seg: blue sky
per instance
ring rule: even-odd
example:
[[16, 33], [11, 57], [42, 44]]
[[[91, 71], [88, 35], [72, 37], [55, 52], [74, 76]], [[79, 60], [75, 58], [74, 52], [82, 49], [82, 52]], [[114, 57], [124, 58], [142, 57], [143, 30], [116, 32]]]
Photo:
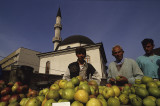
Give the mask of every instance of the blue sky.
[[88, 37], [96, 43], [102, 42], [104, 46], [105, 51], [108, 62], [107, 64], [115, 60], [111, 53], [112, 47], [118, 44], [122, 46], [125, 52], [124, 57], [127, 57], [135, 59], [139, 56], [144, 54], [144, 52], [141, 45], [141, 41], [145, 38], [152, 38], [155, 42], [155, 48], [160, 47], [160, 1], [158, 0], [0, 0], [0, 56], [0, 60], [11, 53], [16, 50], [20, 47], [26, 48], [41, 52], [49, 52], [53, 50], [53, 46], [52, 39], [54, 35], [54, 26], [57, 13], [59, 5], [61, 9], [62, 21], [62, 29], [61, 34], [62, 40], [72, 35], [83, 35]]

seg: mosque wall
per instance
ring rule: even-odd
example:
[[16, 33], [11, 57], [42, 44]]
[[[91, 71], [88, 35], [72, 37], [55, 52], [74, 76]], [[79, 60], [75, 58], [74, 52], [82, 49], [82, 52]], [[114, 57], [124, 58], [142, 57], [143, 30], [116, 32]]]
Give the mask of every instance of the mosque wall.
[[[77, 57], [76, 56], [74, 48], [73, 50], [68, 50], [61, 52], [50, 55], [42, 56], [40, 60], [40, 66], [39, 73], [45, 73], [46, 65], [47, 61], [50, 61], [50, 67], [49, 74], [58, 75], [63, 75], [67, 69], [69, 64], [73, 62], [77, 61]], [[89, 57], [89, 63], [93, 65], [94, 67], [99, 73], [102, 79], [103, 77], [104, 79], [105, 64], [100, 52], [100, 46], [97, 46], [93, 47], [87, 47], [86, 50], [86, 55], [90, 56]]]
[[101, 66], [100, 55], [99, 48], [93, 48], [95, 49], [91, 49], [87, 51], [87, 53], [90, 57], [90, 65], [91, 63], [94, 67], [99, 73], [102, 79], [102, 71], [100, 70], [102, 70]]

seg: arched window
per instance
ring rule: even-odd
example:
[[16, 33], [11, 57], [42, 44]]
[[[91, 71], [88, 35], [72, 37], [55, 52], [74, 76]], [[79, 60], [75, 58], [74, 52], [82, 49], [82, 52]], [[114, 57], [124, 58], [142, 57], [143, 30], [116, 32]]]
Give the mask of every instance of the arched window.
[[90, 56], [88, 55], [86, 55], [85, 60], [87, 63], [90, 63]]
[[67, 46], [67, 49], [72, 48], [69, 46]]
[[45, 73], [48, 74], [49, 74], [50, 66], [50, 61], [48, 61], [46, 62], [46, 66]]

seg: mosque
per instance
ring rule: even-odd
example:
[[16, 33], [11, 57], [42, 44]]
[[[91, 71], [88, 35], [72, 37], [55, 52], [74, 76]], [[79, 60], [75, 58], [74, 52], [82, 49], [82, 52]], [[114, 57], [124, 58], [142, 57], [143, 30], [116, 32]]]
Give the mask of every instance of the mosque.
[[62, 29], [61, 20], [61, 11], [59, 7], [56, 18], [56, 24], [54, 25], [55, 35], [52, 40], [52, 41], [54, 44], [54, 50], [50, 52], [42, 53], [37, 54], [38, 58], [39, 56], [40, 62], [39, 73], [42, 73], [56, 75], [63, 75], [65, 71], [66, 71], [69, 64], [75, 61], [77, 61], [77, 58], [75, 54], [75, 48], [81, 46], [83, 46], [85, 49], [86, 47], [86, 56], [85, 61], [91, 64], [92, 64], [99, 73], [101, 77], [102, 78], [106, 78], [106, 65], [107, 61], [104, 49], [103, 44], [102, 42], [98, 43], [94, 43], [92, 40], [85, 36], [81, 35], [72, 35], [67, 38], [66, 37], [63, 41], [60, 34]]
[[106, 65], [107, 61], [104, 49], [103, 44], [102, 42], [96, 43], [94, 42], [89, 38], [83, 35], [72, 35], [62, 40], [61, 35], [62, 26], [61, 23], [61, 12], [60, 8], [59, 8], [57, 13], [55, 26], [54, 24], [55, 35], [52, 40], [53, 41], [54, 47], [52, 51], [43, 53], [29, 49], [22, 47], [13, 52], [6, 57], [0, 61], [3, 71], [3, 79], [8, 80], [9, 74], [15, 68], [12, 66], [29, 66], [33, 68], [33, 72], [32, 83], [40, 82], [45, 81], [55, 80], [61, 78], [67, 69], [68, 65], [73, 62], [77, 61], [77, 58], [75, 52], [76, 47], [83, 46], [86, 50], [86, 56], [85, 61], [93, 65], [94, 67], [98, 72], [101, 78], [105, 80], [106, 78], [106, 73], [107, 67]]

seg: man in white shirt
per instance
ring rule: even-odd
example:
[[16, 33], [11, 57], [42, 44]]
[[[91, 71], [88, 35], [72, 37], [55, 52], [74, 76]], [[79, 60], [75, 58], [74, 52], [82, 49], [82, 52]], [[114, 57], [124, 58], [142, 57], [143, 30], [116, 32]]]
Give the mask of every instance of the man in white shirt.
[[124, 51], [123, 50], [121, 46], [117, 45], [113, 47], [112, 50], [112, 54], [115, 58], [116, 59], [115, 61], [110, 63], [109, 65], [108, 72], [108, 76], [107, 81], [111, 83], [115, 82], [116, 77], [118, 76], [122, 76], [125, 77], [119, 82], [123, 82], [121, 83], [125, 82], [126, 79], [125, 78], [127, 78], [129, 83], [133, 84], [134, 82], [135, 84], [135, 79], [141, 79], [143, 76], [143, 74], [141, 70], [135, 60], [127, 58], [123, 58]]
[[84, 60], [86, 56], [86, 49], [82, 47], [77, 47], [79, 48], [75, 48], [77, 49], [75, 50], [77, 58], [78, 58], [77, 61], [72, 63], [68, 65], [68, 69], [67, 70], [64, 74], [63, 79], [65, 79], [69, 80], [74, 77], [78, 76], [82, 76], [84, 80], [89, 80], [93, 79], [91, 80], [96, 80], [98, 84], [99, 84], [101, 80], [100, 77], [99, 73], [97, 72], [93, 66], [89, 63], [88, 63]]

